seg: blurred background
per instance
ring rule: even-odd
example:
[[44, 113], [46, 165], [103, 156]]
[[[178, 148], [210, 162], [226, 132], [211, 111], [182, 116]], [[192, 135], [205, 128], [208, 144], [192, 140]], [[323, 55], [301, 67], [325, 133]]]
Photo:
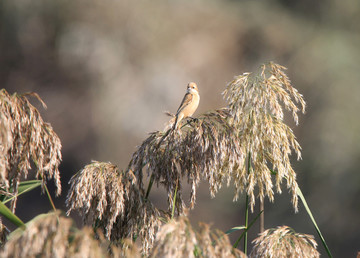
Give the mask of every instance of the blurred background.
[[[209, 0], [197, 1], [160, 0], [152, 1], [38, 0], [0, 1], [0, 86], [11, 93], [36, 91], [46, 103], [49, 109], [43, 110], [36, 100], [31, 101], [38, 107], [45, 121], [50, 122], [62, 141], [63, 162], [61, 166], [63, 192], [61, 197], [55, 199], [57, 207], [64, 210], [69, 178], [92, 160], [110, 161], [125, 169], [132, 154], [150, 132], [163, 129], [168, 118], [162, 111], [175, 112], [184, 94], [188, 81], [194, 81], [198, 84], [201, 96], [200, 105], [195, 115], [227, 105], [220, 96], [226, 85], [234, 76], [255, 70], [263, 62], [272, 61], [288, 67], [287, 72], [295, 87], [303, 94], [308, 105], [306, 114], [300, 116], [300, 126], [291, 125], [303, 149], [303, 160], [292, 162], [302, 190], [334, 257], [353, 257], [360, 248], [360, 118], [360, 2], [355, 0], [293, 1], [282, 0], [264, 1]], [[204, 221], [224, 231], [244, 223], [243, 195], [237, 203], [232, 201], [233, 193], [232, 188], [223, 187], [214, 199], [210, 198], [206, 183], [201, 183], [196, 208], [190, 212], [192, 224]], [[265, 203], [265, 228], [287, 225], [299, 232], [315, 235], [322, 256], [326, 254], [305, 210], [301, 203], [299, 213], [295, 214], [285, 184], [283, 194], [275, 196], [275, 203]], [[49, 211], [51, 207], [45, 196], [38, 190], [21, 197], [17, 206], [17, 214], [26, 222], [39, 213]], [[164, 193], [159, 191], [151, 194], [156, 201]], [[249, 238], [254, 240], [258, 228], [257, 224]], [[233, 232], [232, 241], [239, 236]]]

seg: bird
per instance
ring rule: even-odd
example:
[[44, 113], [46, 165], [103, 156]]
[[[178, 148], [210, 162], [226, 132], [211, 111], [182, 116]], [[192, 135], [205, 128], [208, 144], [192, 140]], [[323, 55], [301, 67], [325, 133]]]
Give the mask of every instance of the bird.
[[176, 113], [175, 117], [175, 121], [173, 125], [173, 129], [176, 129], [178, 126], [180, 121], [185, 118], [190, 117], [193, 115], [199, 105], [200, 97], [198, 89], [197, 84], [193, 82], [189, 82], [187, 86], [187, 90], [185, 95]]

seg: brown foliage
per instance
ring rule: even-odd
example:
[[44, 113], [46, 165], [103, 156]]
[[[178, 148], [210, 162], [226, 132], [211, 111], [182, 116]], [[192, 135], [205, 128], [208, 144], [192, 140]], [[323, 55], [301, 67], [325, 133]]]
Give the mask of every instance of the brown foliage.
[[55, 180], [56, 190], [58, 196], [61, 192], [60, 174], [58, 169], [61, 159], [61, 143], [59, 138], [52, 128], [50, 124], [43, 121], [38, 110], [29, 102], [27, 96], [35, 96], [45, 107], [45, 105], [36, 93], [32, 93], [21, 95], [17, 94], [9, 95], [3, 88], [0, 92], [0, 188], [4, 189], [7, 193], [15, 196], [12, 202], [12, 209], [15, 209], [18, 190], [18, 186], [22, 177], [26, 178], [31, 168], [31, 162], [35, 164], [37, 178], [41, 178], [43, 187], [47, 180], [51, 178]]

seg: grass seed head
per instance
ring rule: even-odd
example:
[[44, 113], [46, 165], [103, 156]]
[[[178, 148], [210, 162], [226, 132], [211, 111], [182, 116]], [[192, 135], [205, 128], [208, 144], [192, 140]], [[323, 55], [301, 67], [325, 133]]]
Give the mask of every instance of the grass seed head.
[[0, 253], [0, 256], [6, 258], [39, 257], [55, 257], [59, 258], [74, 257], [104, 258], [111, 257], [127, 257], [123, 255], [131, 252], [135, 254], [134, 257], [141, 257], [135, 246], [129, 245], [122, 249], [109, 246], [109, 242], [105, 240], [100, 234], [96, 240], [93, 229], [86, 227], [80, 230], [76, 229], [72, 220], [61, 216], [57, 213], [51, 213], [39, 215], [27, 224], [27, 228], [23, 231], [19, 229], [12, 233], [8, 241]]
[[[37, 98], [43, 103], [37, 94], [31, 93], [22, 95], [14, 94], [10, 96], [4, 88], [0, 92], [0, 174], [0, 187], [9, 192], [11, 187], [13, 196], [17, 194], [21, 177], [27, 177], [28, 173], [31, 168], [31, 162], [33, 162], [36, 168], [36, 177], [41, 178], [43, 187], [48, 179], [54, 179], [56, 187], [56, 194], [60, 196], [61, 190], [60, 172], [58, 168], [61, 160], [61, 143], [59, 138], [49, 123], [44, 122], [39, 112], [29, 101], [27, 97], [32, 96]], [[12, 208], [14, 211], [16, 204], [16, 197], [12, 201]]]
[[129, 166], [129, 170], [134, 171], [140, 189], [144, 188], [143, 183], [143, 174], [152, 175], [156, 184], [164, 187], [168, 195], [168, 202], [169, 210], [172, 210], [173, 200], [173, 195], [177, 189], [176, 209], [178, 214], [182, 214], [186, 205], [182, 195], [182, 190], [181, 179], [185, 178], [192, 188], [190, 195], [190, 208], [194, 207], [196, 199], [196, 189], [200, 179], [204, 179], [208, 181], [210, 185], [210, 192], [211, 196], [215, 196], [216, 192], [220, 189], [225, 180], [229, 182], [233, 171], [240, 167], [243, 167], [244, 158], [244, 154], [238, 139], [236, 132], [229, 124], [228, 120], [229, 116], [229, 109], [221, 109], [201, 115], [199, 118], [190, 120], [181, 129], [173, 130], [171, 129], [165, 132], [154, 132], [141, 144], [133, 155]]
[[226, 234], [218, 230], [213, 232], [208, 224], [203, 223], [199, 225], [200, 229], [198, 232], [192, 227], [187, 217], [180, 216], [176, 220], [172, 220], [162, 226], [157, 235], [155, 243], [150, 255], [150, 257], [239, 257], [243, 258], [247, 256], [240, 251], [233, 248]]
[[[290, 127], [284, 123], [284, 113], [283, 109], [290, 111], [296, 124], [298, 124], [298, 117], [297, 113], [300, 111], [305, 112], [305, 102], [301, 94], [292, 86], [288, 77], [284, 72], [286, 68], [273, 63], [269, 63], [262, 66], [258, 72], [254, 73], [245, 73], [236, 77], [233, 81], [228, 84], [223, 94], [229, 105], [230, 112], [233, 117], [232, 125], [237, 128], [239, 137], [238, 140], [251, 161], [247, 172], [244, 167], [236, 172], [241, 175], [234, 175], [236, 187], [240, 186], [240, 190], [245, 187], [247, 193], [250, 197], [250, 202], [252, 209], [255, 204], [255, 188], [257, 185], [259, 198], [263, 199], [266, 195], [272, 202], [274, 198], [273, 189], [272, 174], [275, 174], [275, 182], [276, 190], [281, 194], [281, 189], [280, 184], [284, 178], [287, 182], [287, 186], [290, 190], [292, 194], [292, 202], [296, 211], [298, 200], [296, 192], [297, 185], [296, 178], [296, 174], [290, 163], [290, 156], [293, 150], [297, 155], [299, 160], [301, 157], [301, 148], [294, 135]], [[237, 182], [236, 178], [244, 178], [241, 182]]]
[[287, 226], [282, 226], [275, 229], [269, 229], [260, 234], [258, 238], [253, 241], [254, 246], [252, 251], [250, 257], [254, 258], [261, 257], [269, 257], [290, 258], [303, 257], [316, 258], [320, 257], [320, 253], [316, 250], [317, 244], [312, 235], [303, 234], [297, 233], [294, 230]]
[[131, 171], [124, 172], [118, 170], [117, 166], [110, 163], [93, 161], [72, 177], [70, 181], [71, 186], [67, 196], [66, 204], [68, 208], [67, 215], [73, 210], [77, 210], [84, 219], [84, 223], [91, 224], [93, 227], [102, 229], [108, 239], [114, 243], [119, 244], [123, 238], [133, 238], [139, 236], [142, 244], [142, 250], [145, 254], [152, 245], [157, 229], [160, 225], [159, 212], [149, 201], [145, 201], [143, 194], [135, 185], [136, 179]]

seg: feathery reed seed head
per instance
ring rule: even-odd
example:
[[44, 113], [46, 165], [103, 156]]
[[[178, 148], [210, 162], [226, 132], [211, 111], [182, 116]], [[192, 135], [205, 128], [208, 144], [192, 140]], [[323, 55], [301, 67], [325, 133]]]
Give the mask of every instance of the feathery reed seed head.
[[[233, 117], [232, 125], [237, 128], [238, 132], [239, 141], [250, 162], [250, 174], [243, 166], [237, 171], [238, 175], [234, 175], [236, 188], [241, 190], [245, 187], [248, 195], [250, 196], [250, 204], [253, 209], [255, 202], [255, 195], [254, 190], [256, 185], [258, 187], [260, 200], [266, 196], [273, 202], [273, 183], [271, 177], [272, 174], [276, 174], [276, 189], [281, 194], [281, 189], [280, 185], [284, 177], [287, 181], [287, 187], [292, 191], [292, 202], [296, 212], [298, 200], [296, 192], [297, 185], [295, 172], [291, 166], [289, 156], [293, 149], [300, 160], [301, 156], [301, 148], [294, 135], [290, 127], [283, 122], [284, 115], [283, 106], [292, 113], [295, 123], [298, 124], [298, 116], [297, 114], [300, 110], [305, 113], [305, 102], [302, 97], [295, 88], [293, 88], [287, 75], [284, 73], [285, 67], [270, 62], [269, 64], [263, 65], [258, 73], [245, 73], [239, 76], [236, 76], [234, 80], [228, 84], [223, 94], [229, 105], [230, 112]], [[299, 103], [301, 108], [296, 105]], [[242, 180], [236, 180], [237, 177]]]
[[[31, 161], [34, 163], [37, 170], [36, 177], [42, 179], [42, 185], [44, 186], [47, 180], [51, 178], [55, 180], [56, 190], [58, 196], [61, 192], [60, 174], [58, 169], [61, 159], [61, 142], [49, 123], [44, 122], [40, 115], [39, 111], [29, 102], [27, 96], [34, 96], [46, 107], [44, 103], [36, 93], [30, 93], [22, 95], [14, 94], [10, 96], [4, 88], [0, 92], [0, 175], [0, 187], [9, 191], [10, 187], [13, 189], [12, 194], [16, 195], [21, 176], [26, 177], [31, 167]], [[15, 210], [16, 197], [12, 200], [12, 209]]]
[[303, 234], [297, 233], [294, 230], [287, 226], [280, 226], [275, 229], [269, 229], [260, 234], [258, 238], [257, 238], [252, 242], [254, 245], [253, 249], [250, 255], [251, 258], [264, 257], [292, 258], [303, 257], [315, 258], [320, 257], [320, 253], [316, 250], [317, 244], [312, 235]]
[[[290, 164], [289, 156], [293, 150], [301, 157], [300, 147], [292, 131], [283, 121], [283, 106], [292, 113], [295, 123], [299, 123], [297, 114], [300, 110], [296, 103], [300, 103], [301, 110], [305, 111], [305, 103], [301, 95], [292, 87], [283, 67], [276, 64], [271, 63], [262, 66], [261, 70], [254, 74], [246, 73], [235, 78], [224, 91], [224, 96], [228, 103], [228, 107], [203, 114], [195, 119], [190, 119], [180, 128], [151, 133], [135, 151], [125, 172], [120, 172], [117, 167], [109, 163], [95, 162], [88, 165], [71, 179], [71, 188], [67, 197], [68, 213], [75, 209], [96, 228], [101, 227], [108, 238], [115, 243], [127, 237], [140, 236], [143, 254], [147, 254], [153, 242], [156, 232], [160, 226], [159, 213], [146, 198], [153, 182], [164, 187], [168, 196], [168, 211], [175, 209], [178, 215], [183, 214], [187, 207], [182, 195], [182, 179], [186, 178], [192, 189], [190, 195], [190, 208], [194, 207], [196, 199], [196, 190], [200, 180], [205, 178], [209, 183], [211, 197], [215, 195], [225, 181], [229, 185], [231, 181], [236, 189], [234, 199], [244, 190], [250, 197], [251, 209], [255, 204], [255, 188], [258, 187], [258, 195], [261, 200], [266, 196], [272, 201], [274, 200], [272, 174], [275, 174], [276, 191], [281, 192], [281, 183], [284, 177], [287, 181], [287, 187], [292, 191], [293, 205], [297, 210], [296, 175]], [[170, 254], [191, 250], [201, 242], [196, 234], [187, 227], [185, 221], [169, 223], [161, 229], [166, 232], [180, 226], [189, 231], [185, 236], [179, 235], [175, 238], [186, 239], [186, 243], [179, 249], [177, 241], [173, 241], [177, 247], [166, 247], [158, 241], [165, 241], [168, 233], [157, 233], [157, 250], [169, 248], [158, 252]], [[144, 185], [144, 175], [150, 178], [150, 184], [146, 192]], [[174, 202], [176, 192], [175, 208]]]
[[301, 111], [295, 103], [300, 103], [302, 113], [305, 111], [305, 103], [301, 95], [291, 86], [290, 81], [283, 71], [285, 67], [272, 63], [265, 65], [255, 74], [248, 73], [238, 76], [228, 85], [223, 94], [228, 103], [228, 107], [201, 115], [199, 118], [190, 120], [181, 129], [162, 132], [154, 132], [141, 144], [133, 155], [129, 167], [134, 173], [138, 180], [139, 189], [143, 189], [143, 171], [145, 170], [148, 176], [152, 175], [157, 185], [163, 185], [168, 195], [168, 206], [171, 211], [173, 203], [173, 196], [177, 188], [176, 205], [177, 211], [180, 215], [186, 206], [182, 198], [182, 187], [180, 179], [185, 177], [192, 187], [190, 198], [190, 209], [194, 206], [196, 198], [196, 188], [201, 178], [206, 179], [210, 185], [210, 193], [213, 197], [225, 181], [228, 185], [232, 181], [236, 189], [234, 200], [244, 189], [250, 197], [251, 209], [255, 204], [255, 191], [257, 186], [259, 198], [269, 197], [270, 202], [274, 200], [272, 173], [275, 174], [275, 182], [276, 190], [281, 194], [281, 182], [285, 178], [287, 182], [287, 187], [292, 191], [292, 202], [296, 212], [298, 200], [296, 192], [297, 185], [295, 172], [292, 168], [289, 157], [293, 149], [301, 159], [300, 147], [290, 127], [283, 122], [283, 106], [292, 113], [294, 120], [298, 123], [297, 111]]
[[124, 257], [128, 253], [133, 253], [135, 257], [141, 257], [134, 245], [128, 245], [120, 249], [109, 245], [109, 242], [104, 239], [101, 234], [96, 240], [93, 230], [87, 227], [79, 230], [74, 227], [74, 223], [71, 219], [60, 216], [59, 212], [54, 213], [52, 212], [47, 214], [41, 214], [28, 223], [27, 228], [23, 231], [19, 229], [11, 234], [9, 239], [0, 253], [0, 256], [5, 258], [40, 257], [55, 257], [59, 258], [74, 257], [104, 258], [109, 257]]
[[229, 112], [228, 109], [222, 109], [204, 114], [198, 118], [191, 120], [182, 127], [181, 130], [169, 130], [165, 132], [154, 132], [141, 144], [133, 155], [129, 165], [129, 169], [134, 172], [138, 180], [139, 188], [143, 189], [143, 169], [146, 170], [148, 177], [151, 173], [157, 185], [162, 185], [167, 190], [169, 210], [172, 210], [174, 192], [177, 188], [176, 205], [178, 214], [182, 214], [183, 210], [186, 206], [182, 198], [182, 193], [181, 178], [185, 177], [192, 188], [190, 196], [190, 209], [194, 206], [196, 199], [196, 188], [201, 178], [205, 179], [209, 182], [211, 195], [214, 196], [221, 187], [224, 180], [231, 181], [231, 172], [243, 166], [244, 158], [244, 154], [241, 148], [236, 132], [228, 123]]
[[155, 243], [150, 255], [150, 257], [242, 257], [240, 258], [247, 257], [239, 250], [233, 248], [227, 236], [223, 232], [219, 231], [212, 232], [209, 225], [205, 224], [200, 224], [200, 232], [195, 231], [186, 217], [179, 217], [175, 220], [173, 220], [162, 226], [157, 235]]
[[84, 222], [92, 224], [96, 228], [101, 228], [107, 237], [117, 245], [123, 238], [132, 238], [139, 236], [142, 243], [142, 249], [145, 254], [151, 246], [158, 227], [160, 226], [159, 216], [159, 212], [149, 201], [145, 201], [142, 193], [135, 185], [136, 179], [131, 171], [124, 172], [118, 170], [117, 166], [110, 163], [93, 161], [72, 177], [69, 183], [71, 186], [67, 196], [66, 204], [68, 208], [67, 215], [73, 210], [77, 210], [84, 219]]

